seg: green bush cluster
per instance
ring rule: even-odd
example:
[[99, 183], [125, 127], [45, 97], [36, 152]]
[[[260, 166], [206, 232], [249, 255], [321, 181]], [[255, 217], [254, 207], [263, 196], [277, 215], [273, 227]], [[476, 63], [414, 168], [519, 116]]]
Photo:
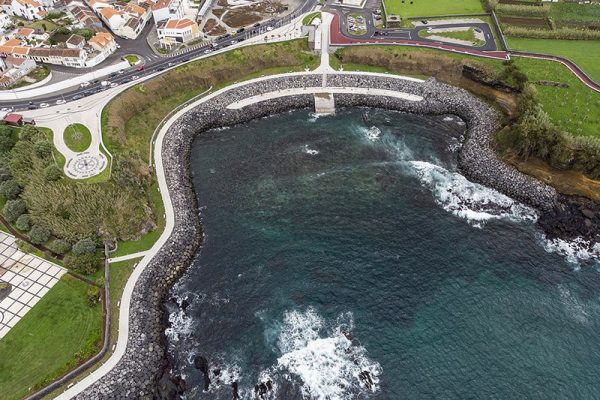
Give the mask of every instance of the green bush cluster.
[[583, 29], [570, 27], [561, 27], [554, 30], [549, 30], [532, 28], [508, 25], [509, 26], [504, 27], [504, 33], [509, 36], [520, 37], [544, 39], [580, 40], [600, 40], [600, 30]]
[[67, 268], [79, 273], [83, 275], [92, 275], [100, 269], [100, 259], [93, 254], [86, 254], [79, 256], [69, 255], [64, 258], [64, 264]]

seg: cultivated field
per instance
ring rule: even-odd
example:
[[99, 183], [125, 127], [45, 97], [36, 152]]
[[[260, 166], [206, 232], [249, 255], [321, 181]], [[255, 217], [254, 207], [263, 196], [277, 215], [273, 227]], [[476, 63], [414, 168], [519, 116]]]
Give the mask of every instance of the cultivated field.
[[474, 14], [484, 13], [485, 11], [482, 2], [479, 0], [392, 0], [384, 0], [387, 13], [398, 15], [402, 18], [425, 17], [449, 15]]

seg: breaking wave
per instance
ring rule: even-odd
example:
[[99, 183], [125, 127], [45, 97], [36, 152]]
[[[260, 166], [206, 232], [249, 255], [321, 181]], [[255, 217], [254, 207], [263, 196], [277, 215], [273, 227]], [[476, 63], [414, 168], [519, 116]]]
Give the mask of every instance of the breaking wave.
[[279, 334], [277, 345], [282, 354], [278, 359], [276, 370], [288, 380], [297, 384], [305, 397], [313, 399], [342, 400], [358, 398], [366, 392], [376, 392], [379, 388], [380, 365], [368, 358], [366, 349], [355, 343], [352, 337], [353, 319], [350, 313], [342, 314], [333, 326], [328, 326], [312, 307], [303, 312], [297, 311], [286, 312]]
[[528, 221], [535, 222], [538, 214], [532, 209], [492, 189], [476, 183], [471, 182], [459, 173], [449, 171], [442, 167], [423, 161], [409, 161], [423, 185], [432, 191], [436, 202], [449, 212], [457, 216], [465, 219], [474, 226], [481, 228], [486, 221], [496, 219], [507, 219], [515, 221]]
[[568, 263], [572, 264], [576, 270], [580, 268], [582, 264], [591, 264], [595, 263], [600, 266], [600, 243], [592, 243], [586, 240], [579, 238], [569, 241], [564, 240], [559, 238], [549, 239], [544, 235], [542, 234], [540, 239], [545, 250], [550, 253], [555, 253], [564, 257]]

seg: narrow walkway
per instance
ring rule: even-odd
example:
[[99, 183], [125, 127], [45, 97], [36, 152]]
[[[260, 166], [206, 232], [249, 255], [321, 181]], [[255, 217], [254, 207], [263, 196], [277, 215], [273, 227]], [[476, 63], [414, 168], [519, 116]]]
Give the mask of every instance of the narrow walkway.
[[114, 263], [127, 260], [144, 257], [145, 256], [151, 251], [149, 250], [145, 250], [147, 251], [143, 251], [139, 252], [111, 258], [107, 259], [109, 263]]
[[[272, 92], [262, 94], [249, 97], [230, 104], [225, 108], [230, 109], [240, 109], [252, 104], [258, 103], [263, 101], [281, 97], [309, 94], [323, 93], [324, 89], [317, 87], [306, 87], [304, 88], [293, 88]], [[349, 94], [367, 94], [375, 96], [395, 97], [410, 101], [422, 101], [423, 97], [393, 90], [369, 88], [351, 87], [327, 87], [324, 91], [328, 93]]]

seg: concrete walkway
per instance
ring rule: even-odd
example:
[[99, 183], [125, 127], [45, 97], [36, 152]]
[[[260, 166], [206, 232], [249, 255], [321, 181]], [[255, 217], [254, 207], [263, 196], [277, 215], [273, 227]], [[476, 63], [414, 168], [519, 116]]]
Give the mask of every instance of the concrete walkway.
[[145, 256], [149, 253], [149, 249], [145, 251], [137, 252], [138, 253], [133, 253], [121, 256], [110, 258], [108, 260], [109, 263], [114, 263], [127, 260], [144, 257]]

